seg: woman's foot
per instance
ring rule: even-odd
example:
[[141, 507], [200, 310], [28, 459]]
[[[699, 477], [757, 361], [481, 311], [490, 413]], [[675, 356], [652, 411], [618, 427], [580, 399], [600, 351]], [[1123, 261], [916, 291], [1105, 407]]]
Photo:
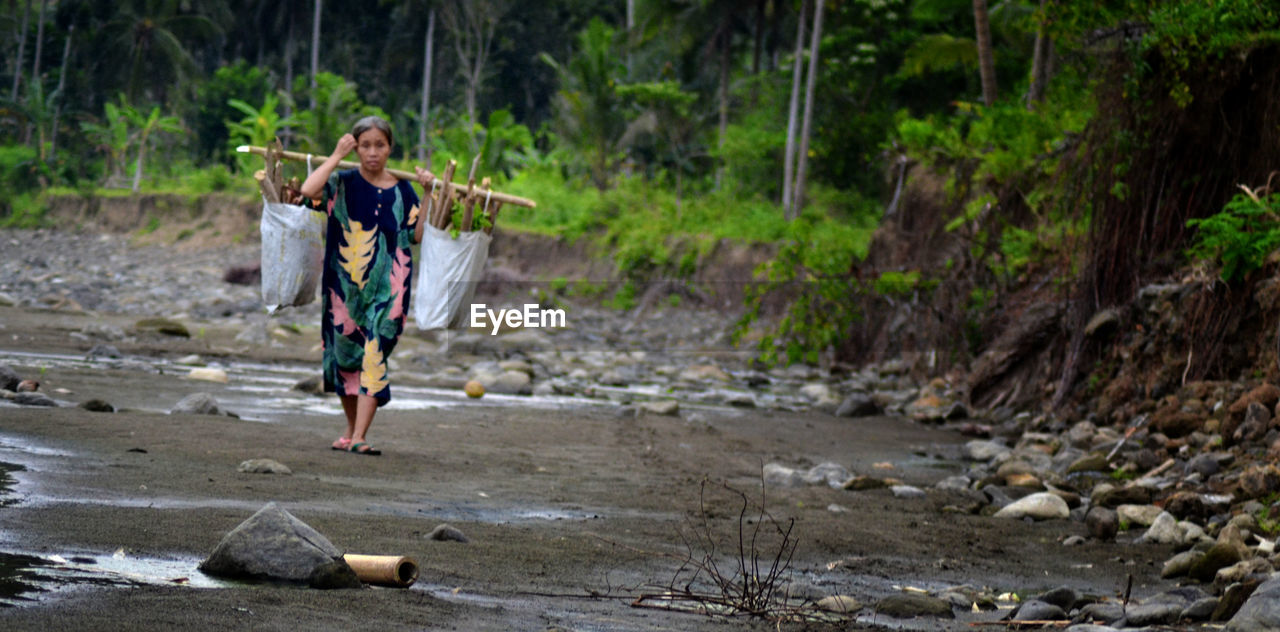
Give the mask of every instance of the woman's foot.
[[351, 439], [346, 437], [341, 437], [333, 442], [332, 447], [333, 450], [347, 451], [351, 446]]
[[381, 455], [381, 451], [364, 442], [357, 442], [355, 443], [351, 443], [347, 449], [347, 451], [358, 454], [369, 455]]

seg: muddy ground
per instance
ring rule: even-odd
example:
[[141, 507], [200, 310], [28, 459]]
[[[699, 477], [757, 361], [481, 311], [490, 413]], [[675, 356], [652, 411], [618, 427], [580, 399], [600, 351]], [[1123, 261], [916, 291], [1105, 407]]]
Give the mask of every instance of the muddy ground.
[[[0, 356], [22, 375], [40, 375], [43, 391], [68, 405], [99, 397], [127, 410], [98, 414], [81, 409], [0, 406], [0, 462], [22, 466], [0, 501], [0, 576], [16, 607], [0, 608], [0, 627], [9, 630], [94, 629], [256, 629], [659, 630], [777, 629], [776, 623], [748, 617], [723, 618], [631, 606], [641, 594], [660, 593], [677, 575], [686, 541], [710, 530], [723, 539], [715, 557], [721, 564], [734, 564], [740, 505], [721, 482], [759, 498], [761, 465], [771, 461], [799, 467], [834, 460], [857, 474], [891, 475], [924, 488], [965, 466], [950, 457], [965, 437], [896, 417], [842, 419], [821, 413], [787, 413], [712, 407], [684, 409], [682, 417], [619, 415], [617, 405], [512, 397], [470, 400], [448, 393], [427, 409], [380, 411], [370, 436], [385, 453], [377, 458], [329, 450], [342, 425], [335, 400], [294, 393], [259, 393], [260, 397], [312, 398], [319, 406], [255, 420], [164, 413], [184, 394], [202, 391], [231, 398], [237, 379], [226, 385], [185, 379], [180, 371], [161, 372], [55, 361], [83, 356], [91, 345], [70, 335], [97, 321], [128, 327], [135, 318], [0, 307]], [[1134, 598], [1160, 591], [1159, 562], [1171, 553], [1166, 547], [1090, 541], [1067, 549], [1060, 540], [1084, 532], [1083, 524], [1061, 521], [1030, 523], [942, 511], [963, 500], [931, 489], [924, 499], [898, 499], [887, 489], [857, 492], [815, 487], [764, 490], [768, 511], [781, 523], [794, 519], [795, 551], [785, 578], [800, 596], [849, 594], [868, 604], [906, 586], [931, 590], [962, 584], [1026, 593], [1064, 585], [1106, 598], [1119, 595], [1132, 574]], [[413, 588], [322, 591], [271, 585], [222, 584], [202, 577], [195, 567], [226, 532], [273, 500], [350, 552], [411, 555], [421, 566], [420, 580]], [[124, 356], [164, 361], [194, 353], [229, 364], [309, 370], [317, 341], [303, 337], [279, 347], [237, 345], [234, 331], [211, 321], [192, 339], [145, 335], [117, 344]], [[782, 624], [781, 629], [968, 629], [971, 621], [997, 619], [1001, 612], [957, 612], [958, 620], [889, 620], [867, 609], [840, 624]], [[89, 570], [69, 574], [55, 569], [15, 571], [25, 557], [62, 556]], [[290, 466], [292, 476], [237, 473], [240, 461], [266, 457]], [[424, 535], [446, 521], [468, 535], [470, 544], [431, 541]], [[770, 563], [777, 538], [762, 538], [757, 548]]]

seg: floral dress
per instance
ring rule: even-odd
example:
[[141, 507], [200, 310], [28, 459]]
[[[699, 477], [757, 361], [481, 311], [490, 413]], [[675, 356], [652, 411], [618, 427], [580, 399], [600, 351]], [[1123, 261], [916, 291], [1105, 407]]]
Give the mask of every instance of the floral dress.
[[410, 246], [419, 211], [419, 200], [411, 184], [404, 180], [389, 188], [379, 188], [365, 180], [356, 169], [333, 172], [325, 186], [318, 208], [328, 213], [322, 286], [323, 301], [322, 328], [324, 390], [342, 395], [369, 395], [375, 397], [380, 407], [391, 399], [386, 358], [391, 354], [402, 331], [410, 299], [412, 264]]

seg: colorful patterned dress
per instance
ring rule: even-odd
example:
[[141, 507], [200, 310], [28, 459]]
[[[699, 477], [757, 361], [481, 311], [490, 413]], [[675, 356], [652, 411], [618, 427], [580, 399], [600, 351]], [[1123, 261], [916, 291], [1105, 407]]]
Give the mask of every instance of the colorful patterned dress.
[[344, 395], [374, 395], [380, 407], [391, 399], [386, 361], [399, 339], [410, 302], [412, 263], [410, 246], [419, 211], [419, 200], [411, 184], [404, 180], [389, 188], [378, 188], [364, 179], [357, 169], [334, 172], [326, 183], [318, 209], [328, 212], [322, 285], [323, 302], [322, 327], [324, 391]]

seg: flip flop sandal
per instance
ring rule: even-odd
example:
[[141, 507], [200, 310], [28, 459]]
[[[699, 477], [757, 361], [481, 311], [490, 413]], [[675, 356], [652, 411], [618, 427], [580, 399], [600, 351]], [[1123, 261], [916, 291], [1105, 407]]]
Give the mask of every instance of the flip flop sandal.
[[347, 438], [339, 438], [332, 443], [331, 449], [341, 451], [346, 451], [350, 448], [351, 444], [351, 440]]
[[[381, 455], [381, 451], [370, 446], [365, 442], [351, 444], [346, 451], [358, 454], [376, 456]], [[361, 447], [367, 448], [362, 450]]]

